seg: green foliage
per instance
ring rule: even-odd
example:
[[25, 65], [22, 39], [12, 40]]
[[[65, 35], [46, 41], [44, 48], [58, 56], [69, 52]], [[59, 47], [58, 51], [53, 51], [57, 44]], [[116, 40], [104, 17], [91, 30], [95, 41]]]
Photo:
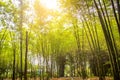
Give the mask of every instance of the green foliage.
[[[39, 0], [34, 0], [32, 3], [28, 0], [23, 1], [22, 7], [20, 4], [20, 1], [18, 0], [15, 2], [12, 0], [4, 0], [0, 2], [0, 57], [0, 76], [4, 76], [8, 72], [13, 75], [12, 69], [13, 71], [13, 62], [14, 58], [16, 59], [15, 66], [15, 73], [16, 71], [15, 77], [22, 73], [24, 76], [24, 70], [26, 47], [26, 30], [28, 33], [28, 60], [27, 62], [28, 66], [27, 68], [29, 77], [33, 77], [38, 76], [42, 78], [46, 77], [48, 78], [53, 76], [60, 77], [67, 76], [68, 73], [70, 77], [71, 76], [81, 76], [85, 78], [90, 74], [95, 74], [93, 75], [101, 77], [107, 76], [112, 74], [112, 67], [110, 66], [112, 62], [110, 56], [113, 57], [112, 50], [113, 46], [113, 54], [115, 52], [116, 62], [118, 57], [118, 64], [119, 62], [120, 43], [120, 38], [118, 30], [117, 24], [112, 8], [110, 8], [112, 2], [105, 0], [101, 0], [101, 7], [99, 2], [95, 5], [94, 0], [58, 0], [59, 6], [60, 9], [56, 10], [51, 10], [46, 7], [39, 2]], [[20, 54], [21, 50], [23, 52], [22, 59], [20, 59]], [[21, 66], [20, 60], [22, 60], [22, 72], [20, 73]], [[108, 16], [106, 15], [109, 11]], [[15, 51], [15, 57], [14, 54], [14, 49]], [[96, 2], [100, 0], [95, 0]], [[119, 16], [116, 12], [118, 18]], [[98, 5], [98, 9], [96, 8]], [[35, 74], [38, 72], [39, 74]], [[20, 40], [22, 43], [21, 45]], [[103, 22], [100, 21], [103, 20]], [[116, 11], [117, 13], [117, 8]], [[105, 12], [105, 17], [104, 15]]]

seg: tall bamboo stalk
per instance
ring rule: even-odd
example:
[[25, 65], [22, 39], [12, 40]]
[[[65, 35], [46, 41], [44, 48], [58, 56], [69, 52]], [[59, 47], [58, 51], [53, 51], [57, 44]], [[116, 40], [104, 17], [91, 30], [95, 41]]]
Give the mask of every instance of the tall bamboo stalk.
[[25, 67], [24, 71], [25, 69], [24, 74], [24, 80], [27, 80], [27, 60], [28, 48], [28, 32], [26, 30], [26, 46], [25, 59]]
[[[111, 0], [112, 7], [115, 19], [117, 24], [119, 34], [120, 36], [120, 16], [118, 20], [118, 18], [115, 7], [114, 0]], [[119, 0], [117, 0], [118, 4], [117, 2], [118, 12], [119, 17], [120, 15], [120, 5]]]
[[[119, 72], [118, 64], [116, 60], [117, 59], [115, 50], [112, 42], [109, 30], [107, 24], [105, 20], [104, 13], [102, 16], [103, 11], [101, 10], [100, 12], [100, 8], [99, 10], [98, 5], [96, 1], [97, 0], [94, 0], [95, 7], [96, 7], [99, 18], [102, 28], [102, 30], [103, 30], [106, 41], [109, 52], [109, 54], [111, 62], [112, 70], [113, 70], [114, 80], [116, 80], [120, 79]], [[102, 14], [101, 12], [102, 11]]]
[[22, 8], [23, 4], [22, 0], [20, 0], [20, 80], [22, 80], [22, 73], [23, 75], [22, 66], [22, 57], [23, 53], [22, 46], [23, 42], [22, 41], [23, 37], [22, 36], [22, 29], [23, 17], [23, 6]]

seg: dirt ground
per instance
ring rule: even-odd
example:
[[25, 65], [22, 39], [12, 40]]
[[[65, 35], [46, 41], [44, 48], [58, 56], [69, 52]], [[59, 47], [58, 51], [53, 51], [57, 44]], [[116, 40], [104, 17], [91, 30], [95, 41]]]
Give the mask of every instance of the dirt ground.
[[[49, 80], [83, 80], [82, 78], [78, 77], [63, 77], [61, 78], [53, 78]], [[84, 79], [85, 80], [99, 80], [99, 78], [97, 77], [92, 78]], [[28, 78], [28, 80], [40, 80], [40, 78]], [[114, 80], [112, 78], [108, 77], [106, 77], [106, 80]], [[13, 80], [11, 79], [2, 79], [5, 80]], [[15, 80], [19, 80], [21, 79], [17, 79]]]
[[[71, 78], [73, 77], [70, 77], [66, 78], [54, 78], [50, 80], [83, 80], [82, 78], [78, 77], [75, 77]], [[99, 80], [99, 78], [97, 77], [92, 78], [84, 79], [85, 80]], [[114, 80], [112, 78], [108, 77], [106, 77], [106, 80]]]

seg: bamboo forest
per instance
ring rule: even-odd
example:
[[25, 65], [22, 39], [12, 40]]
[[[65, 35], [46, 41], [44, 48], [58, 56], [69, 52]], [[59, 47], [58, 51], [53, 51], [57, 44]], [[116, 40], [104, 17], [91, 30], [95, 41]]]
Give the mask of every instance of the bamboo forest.
[[0, 80], [120, 80], [120, 0], [0, 0]]

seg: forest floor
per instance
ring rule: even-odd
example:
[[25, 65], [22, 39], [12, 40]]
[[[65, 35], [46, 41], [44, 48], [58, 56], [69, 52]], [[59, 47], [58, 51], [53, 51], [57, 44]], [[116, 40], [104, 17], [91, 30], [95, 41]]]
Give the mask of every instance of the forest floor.
[[[82, 78], [78, 77], [72, 77], [74, 78], [70, 77], [67, 77], [69, 78], [62, 77], [64, 78], [54, 78], [50, 80], [83, 80]], [[97, 77], [92, 78], [84, 79], [85, 80], [99, 80], [99, 78]], [[112, 78], [108, 77], [107, 76], [105, 80], [114, 80]]]
[[[82, 78], [78, 77], [63, 77], [61, 78], [53, 78], [49, 80], [83, 80]], [[99, 80], [99, 78], [97, 77], [92, 78], [84, 79], [85, 80]], [[40, 80], [40, 78], [28, 78], [28, 80]], [[106, 79], [104, 80], [114, 80], [110, 77], [106, 77]], [[13, 80], [11, 79], [2, 79], [5, 80]], [[17, 79], [15, 80], [19, 80], [21, 79]]]

